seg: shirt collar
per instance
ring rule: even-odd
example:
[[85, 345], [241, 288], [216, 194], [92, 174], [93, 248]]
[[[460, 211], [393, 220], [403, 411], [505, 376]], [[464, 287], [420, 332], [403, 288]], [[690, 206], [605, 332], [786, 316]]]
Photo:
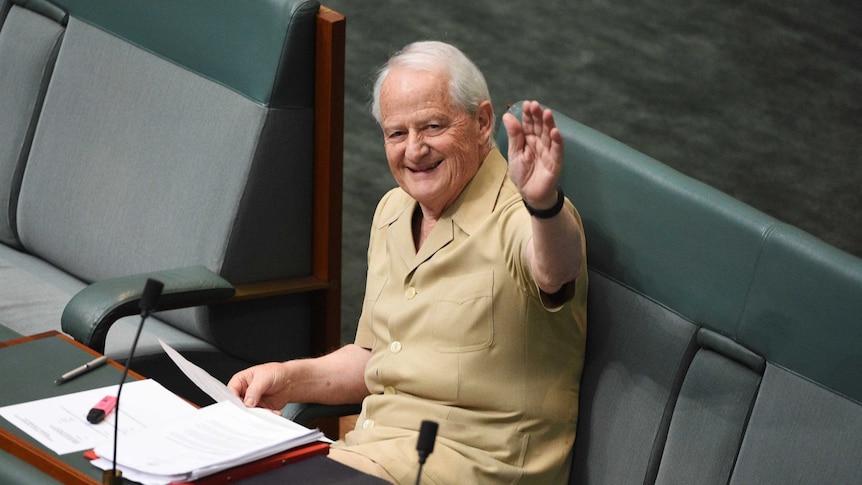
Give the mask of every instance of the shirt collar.
[[505, 159], [497, 148], [492, 148], [484, 160], [477, 172], [456, 200], [443, 214], [443, 218], [450, 217], [456, 225], [468, 234], [472, 234], [488, 215], [495, 210], [500, 196], [500, 191], [508, 176], [508, 166]]

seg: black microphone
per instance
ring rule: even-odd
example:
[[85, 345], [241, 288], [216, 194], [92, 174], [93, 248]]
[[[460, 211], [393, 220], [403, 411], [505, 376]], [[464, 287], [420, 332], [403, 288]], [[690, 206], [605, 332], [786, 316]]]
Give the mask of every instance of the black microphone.
[[[139, 304], [139, 308], [141, 312], [142, 319], [147, 318], [150, 314], [155, 309], [164, 287], [163, 283], [157, 280], [151, 279], [147, 279]], [[134, 346], [137, 342], [137, 336], [133, 345], [132, 352], [134, 351]], [[139, 330], [138, 335], [139, 337], [140, 332]]]
[[124, 383], [128, 374], [129, 368], [145, 321], [156, 307], [159, 298], [164, 287], [163, 283], [154, 279], [147, 279], [139, 304], [141, 312], [141, 319], [128, 356], [120, 382], [117, 393], [115, 410], [113, 452], [112, 469], [104, 472], [102, 481], [103, 485], [120, 485], [123, 481], [121, 471], [117, 471], [116, 466], [117, 455], [118, 423], [120, 412], [120, 397]]
[[427, 457], [433, 452], [438, 428], [438, 423], [432, 421], [422, 420], [416, 447], [419, 457], [419, 467], [416, 480], [416, 485], [420, 484], [422, 469]]

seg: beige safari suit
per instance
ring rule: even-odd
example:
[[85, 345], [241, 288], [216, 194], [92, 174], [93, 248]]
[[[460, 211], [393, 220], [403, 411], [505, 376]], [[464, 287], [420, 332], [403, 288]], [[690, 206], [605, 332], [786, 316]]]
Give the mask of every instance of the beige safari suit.
[[[531, 234], [531, 220], [508, 173], [508, 167], [500, 152], [494, 148], [458, 199], [442, 215], [417, 255], [410, 222], [417, 203], [398, 188], [384, 195], [374, 215], [369, 248], [366, 294], [355, 343], [373, 351], [364, 376], [371, 395], [366, 398], [355, 430], [347, 435], [343, 449], [363, 454], [381, 465], [401, 483], [414, 483], [417, 469], [416, 433], [423, 418], [440, 423], [435, 448], [424, 468], [423, 483], [451, 484], [494, 483], [563, 483], [567, 478], [577, 416], [576, 412], [586, 333], [586, 267], [575, 285], [567, 285], [563, 303], [542, 302], [524, 253]], [[565, 210], [576, 211], [567, 200]]]

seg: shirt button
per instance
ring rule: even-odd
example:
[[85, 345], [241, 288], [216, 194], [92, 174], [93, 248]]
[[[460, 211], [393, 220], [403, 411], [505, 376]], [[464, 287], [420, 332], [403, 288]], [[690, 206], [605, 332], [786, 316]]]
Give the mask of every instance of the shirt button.
[[373, 428], [375, 424], [373, 420], [369, 419], [367, 419], [363, 422], [362, 427], [364, 429], [368, 429]]
[[417, 293], [415, 288], [413, 287], [409, 287], [405, 292], [405, 296], [408, 300], [412, 300], [416, 295]]
[[393, 353], [399, 353], [402, 349], [402, 345], [399, 341], [395, 341], [390, 344], [390, 351]]
[[384, 388], [384, 394], [393, 395], [397, 393], [396, 389], [395, 388], [391, 386], [388, 386]]

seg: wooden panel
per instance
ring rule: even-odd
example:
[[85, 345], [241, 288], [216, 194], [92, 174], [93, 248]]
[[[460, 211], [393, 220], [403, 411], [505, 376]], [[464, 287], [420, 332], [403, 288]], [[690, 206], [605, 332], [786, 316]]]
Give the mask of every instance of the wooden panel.
[[317, 18], [317, 48], [315, 94], [315, 141], [314, 200], [313, 275], [320, 280], [333, 284], [315, 296], [316, 314], [312, 329], [312, 348], [314, 353], [322, 354], [339, 347], [341, 342], [341, 281], [343, 158], [344, 101], [344, 80], [346, 20], [342, 14], [322, 6]]

